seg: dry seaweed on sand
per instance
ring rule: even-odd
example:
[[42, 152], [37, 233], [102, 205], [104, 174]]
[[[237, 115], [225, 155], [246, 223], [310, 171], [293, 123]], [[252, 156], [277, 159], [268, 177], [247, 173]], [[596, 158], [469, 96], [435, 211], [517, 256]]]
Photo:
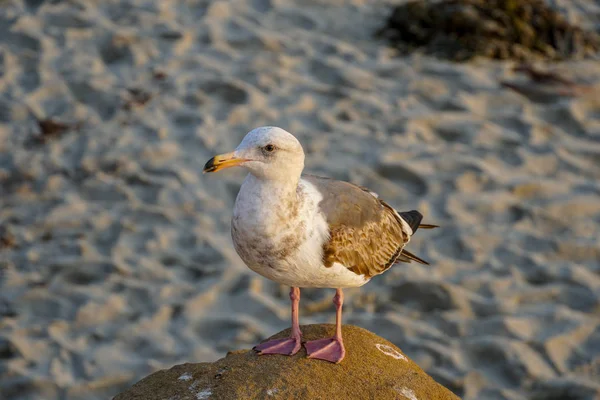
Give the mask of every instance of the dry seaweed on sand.
[[[12, 248], [16, 246], [17, 244], [15, 236], [8, 227], [0, 225], [0, 250], [6, 248]], [[2, 266], [0, 263], [0, 278], [2, 274]]]
[[51, 118], [43, 119], [37, 120], [38, 125], [40, 132], [40, 141], [47, 141], [48, 139], [58, 137], [70, 128], [69, 125], [56, 120]]
[[378, 34], [388, 39], [391, 44], [404, 52], [422, 48], [426, 53], [457, 61], [464, 61], [480, 56], [496, 59], [511, 59], [520, 60], [539, 59], [562, 60], [572, 58], [582, 58], [597, 54], [600, 48], [600, 37], [596, 32], [587, 31], [571, 24], [561, 15], [542, 0], [459, 0], [431, 1], [417, 0], [395, 7], [383, 28], [379, 30]]
[[126, 110], [131, 110], [135, 107], [143, 107], [153, 98], [153, 94], [141, 88], [128, 88], [126, 92], [127, 94], [127, 98], [122, 107]]
[[513, 81], [501, 80], [500, 85], [523, 95], [532, 101], [540, 103], [546, 103], [555, 101], [559, 97], [572, 97], [589, 94], [594, 92], [594, 87], [588, 86], [576, 82], [571, 79], [562, 76], [559, 72], [555, 71], [541, 69], [531, 64], [524, 63], [514, 67], [513, 71], [524, 75], [525, 80]]

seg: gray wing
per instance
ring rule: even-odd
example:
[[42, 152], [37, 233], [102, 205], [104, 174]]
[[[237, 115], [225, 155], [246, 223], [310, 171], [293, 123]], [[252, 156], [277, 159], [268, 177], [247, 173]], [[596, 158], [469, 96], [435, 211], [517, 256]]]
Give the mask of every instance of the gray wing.
[[309, 175], [304, 175], [303, 179], [314, 185], [323, 197], [319, 205], [321, 211], [325, 215], [330, 231], [330, 240], [323, 245], [324, 253], [324, 265], [329, 267], [336, 262], [344, 266], [355, 273], [369, 278], [382, 273], [394, 264], [401, 255], [403, 247], [409, 240], [412, 233], [407, 223], [403, 223], [399, 214], [385, 202], [379, 199], [367, 189], [346, 182]]

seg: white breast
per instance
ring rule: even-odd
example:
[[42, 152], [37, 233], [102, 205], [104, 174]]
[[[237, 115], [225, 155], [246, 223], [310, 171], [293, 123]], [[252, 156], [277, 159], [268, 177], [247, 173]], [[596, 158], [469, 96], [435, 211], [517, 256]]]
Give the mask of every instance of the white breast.
[[297, 287], [314, 287], [333, 288], [356, 287], [361, 286], [369, 281], [362, 275], [357, 275], [343, 266], [337, 263], [330, 267], [325, 267], [322, 262], [323, 254], [323, 243], [329, 239], [329, 227], [324, 215], [320, 212], [318, 206], [323, 197], [312, 184], [304, 180], [300, 180], [297, 193], [299, 211], [283, 223], [279, 218], [271, 218], [274, 212], [286, 213], [276, 208], [286, 205], [277, 202], [277, 196], [261, 195], [255, 186], [259, 183], [246, 180], [242, 186], [236, 202], [232, 224], [232, 235], [236, 251], [249, 268], [267, 278], [282, 284]]

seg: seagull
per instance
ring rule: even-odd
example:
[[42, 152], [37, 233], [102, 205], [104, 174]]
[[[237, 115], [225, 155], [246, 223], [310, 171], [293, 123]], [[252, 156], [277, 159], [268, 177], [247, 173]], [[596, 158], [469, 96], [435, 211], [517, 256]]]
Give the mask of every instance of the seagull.
[[250, 131], [234, 151], [211, 158], [204, 166], [203, 173], [214, 172], [237, 166], [244, 168], [249, 172], [242, 184], [236, 199], [232, 217], [231, 232], [234, 246], [239, 256], [250, 269], [271, 280], [290, 287], [292, 328], [290, 338], [270, 340], [253, 347], [260, 354], [295, 355], [302, 347], [302, 335], [299, 323], [300, 288], [333, 288], [337, 291], [332, 301], [336, 308], [336, 331], [334, 337], [304, 342], [308, 357], [338, 363], [342, 361], [345, 355], [342, 333], [342, 321], [343, 289], [362, 286], [387, 270], [398, 261], [429, 264], [404, 248], [418, 228], [431, 229], [437, 225], [421, 224], [422, 214], [417, 211], [398, 212], [368, 189], [343, 181], [303, 174], [305, 155], [300, 142], [290, 133], [278, 127], [264, 126]]

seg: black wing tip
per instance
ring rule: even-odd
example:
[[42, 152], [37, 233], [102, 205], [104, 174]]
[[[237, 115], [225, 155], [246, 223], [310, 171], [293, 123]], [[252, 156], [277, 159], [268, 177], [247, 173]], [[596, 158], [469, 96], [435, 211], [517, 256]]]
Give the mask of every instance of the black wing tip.
[[412, 261], [415, 261], [422, 264], [426, 265], [430, 265], [430, 263], [413, 254], [406, 250], [403, 250], [401, 254], [407, 258]]
[[418, 229], [421, 221], [422, 221], [423, 217], [423, 216], [419, 211], [415, 210], [410, 210], [412, 211], [398, 213], [404, 221], [410, 226], [413, 231], [413, 234]]
[[433, 229], [441, 227], [439, 225], [429, 224], [420, 224], [419, 227], [421, 229]]

